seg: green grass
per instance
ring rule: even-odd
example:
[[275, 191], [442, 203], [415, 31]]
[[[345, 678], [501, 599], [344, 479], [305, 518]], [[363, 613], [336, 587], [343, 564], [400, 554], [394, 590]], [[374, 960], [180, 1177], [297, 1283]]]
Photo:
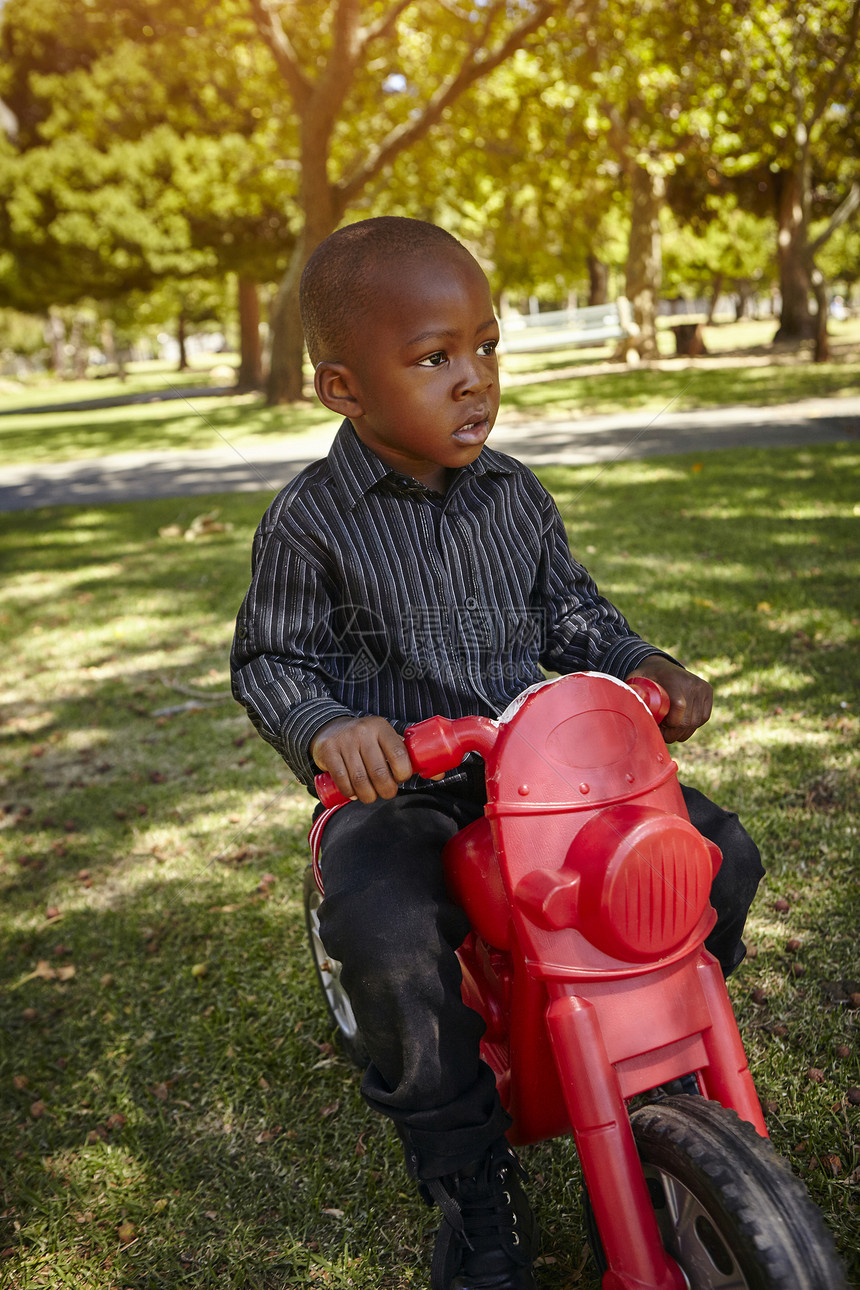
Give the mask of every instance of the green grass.
[[[732, 404], [770, 405], [811, 397], [835, 397], [860, 394], [860, 321], [834, 325], [834, 362], [818, 365], [811, 362], [807, 346], [787, 353], [760, 350], [766, 336], [772, 335], [773, 324], [747, 322], [710, 329], [705, 334], [713, 357], [694, 361], [666, 360], [654, 368], [629, 368], [606, 364], [611, 350], [569, 350], [502, 358], [503, 390], [502, 415], [545, 417], [588, 416], [628, 411], [641, 414], [670, 407], [674, 412]], [[49, 384], [0, 395], [0, 457], [6, 464], [59, 462], [133, 451], [155, 452], [259, 444], [329, 425], [336, 429], [337, 418], [314, 401], [268, 409], [259, 395], [227, 395], [214, 398], [199, 397], [92, 410], [63, 411], [62, 403], [121, 393], [138, 394], [201, 384], [201, 371], [177, 375], [155, 364], [133, 372], [125, 388], [113, 380]], [[27, 405], [51, 408], [39, 413], [26, 412]], [[672, 343], [665, 332], [661, 335], [664, 349]]]
[[[0, 729], [0, 918], [3, 952], [0, 1154], [3, 1182], [0, 1282], [11, 1287], [139, 1288], [327, 1286], [374, 1290], [424, 1286], [435, 1221], [406, 1183], [394, 1134], [362, 1107], [357, 1077], [334, 1050], [305, 947], [301, 894], [309, 800], [228, 696], [226, 661], [232, 617], [247, 584], [250, 539], [266, 498], [240, 495], [0, 515], [3, 725]], [[856, 859], [858, 755], [857, 446], [845, 444], [807, 450], [713, 452], [701, 463], [688, 456], [543, 473], [568, 518], [574, 548], [641, 631], [714, 680], [718, 697], [714, 719], [692, 742], [675, 749], [685, 779], [738, 810], [761, 846], [768, 872], [753, 910], [747, 937], [755, 952], [733, 978], [732, 993], [774, 1142], [811, 1189], [860, 1285], [860, 1134], [849, 1090], [860, 1086], [856, 1010], [848, 998], [860, 977]], [[548, 1290], [596, 1290], [595, 1266], [585, 1257], [576, 1158], [569, 1143], [560, 1141], [524, 1151], [545, 1235], [543, 1281]], [[158, 531], [217, 507], [231, 528], [191, 542]]]

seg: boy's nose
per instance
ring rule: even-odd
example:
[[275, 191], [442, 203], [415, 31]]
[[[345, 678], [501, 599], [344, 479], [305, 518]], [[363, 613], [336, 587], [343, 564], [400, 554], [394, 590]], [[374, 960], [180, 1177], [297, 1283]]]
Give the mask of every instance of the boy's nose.
[[494, 384], [494, 375], [487, 367], [486, 362], [482, 363], [476, 359], [465, 359], [455, 386], [455, 397], [462, 398], [474, 393], [483, 391]]

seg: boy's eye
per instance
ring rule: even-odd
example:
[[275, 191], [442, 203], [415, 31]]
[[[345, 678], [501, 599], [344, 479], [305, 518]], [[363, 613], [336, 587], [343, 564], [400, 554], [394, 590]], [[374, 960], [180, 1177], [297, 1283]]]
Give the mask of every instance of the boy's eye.
[[419, 366], [438, 367], [447, 360], [447, 355], [445, 351], [437, 351], [426, 356], [417, 362]]
[[482, 356], [492, 356], [495, 352], [499, 343], [499, 341], [495, 339], [484, 342], [479, 348], [478, 353]]

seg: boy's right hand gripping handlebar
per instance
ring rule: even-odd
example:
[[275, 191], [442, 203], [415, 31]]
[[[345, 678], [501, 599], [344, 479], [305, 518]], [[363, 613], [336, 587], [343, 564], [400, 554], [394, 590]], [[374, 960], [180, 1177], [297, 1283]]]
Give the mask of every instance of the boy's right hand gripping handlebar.
[[[460, 765], [467, 752], [474, 751], [484, 756], [492, 749], [499, 731], [498, 723], [486, 717], [474, 716], [453, 719], [437, 716], [407, 728], [404, 739], [414, 772], [428, 778], [439, 775]], [[670, 706], [669, 696], [658, 683], [648, 678], [636, 677], [629, 684], [646, 705], [658, 724], [664, 719]], [[325, 772], [315, 776], [315, 786], [322, 805], [328, 807], [342, 805], [351, 799], [342, 794], [329, 773]]]

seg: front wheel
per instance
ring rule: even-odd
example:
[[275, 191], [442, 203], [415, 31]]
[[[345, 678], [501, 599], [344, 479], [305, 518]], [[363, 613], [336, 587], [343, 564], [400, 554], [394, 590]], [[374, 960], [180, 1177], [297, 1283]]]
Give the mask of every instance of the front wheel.
[[361, 1069], [366, 1068], [369, 1061], [349, 997], [341, 981], [341, 964], [328, 955], [322, 941], [319, 929], [319, 907], [322, 901], [322, 896], [316, 883], [313, 867], [309, 865], [306, 869], [304, 881], [304, 903], [306, 924], [310, 948], [316, 976], [324, 997], [329, 1016], [335, 1027], [342, 1048], [349, 1061]]
[[[805, 1188], [763, 1138], [734, 1112], [700, 1096], [677, 1096], [640, 1108], [630, 1118], [663, 1245], [680, 1266], [692, 1290], [846, 1290], [846, 1282], [831, 1235]], [[589, 1224], [596, 1259], [603, 1272], [606, 1265], [590, 1213]]]

